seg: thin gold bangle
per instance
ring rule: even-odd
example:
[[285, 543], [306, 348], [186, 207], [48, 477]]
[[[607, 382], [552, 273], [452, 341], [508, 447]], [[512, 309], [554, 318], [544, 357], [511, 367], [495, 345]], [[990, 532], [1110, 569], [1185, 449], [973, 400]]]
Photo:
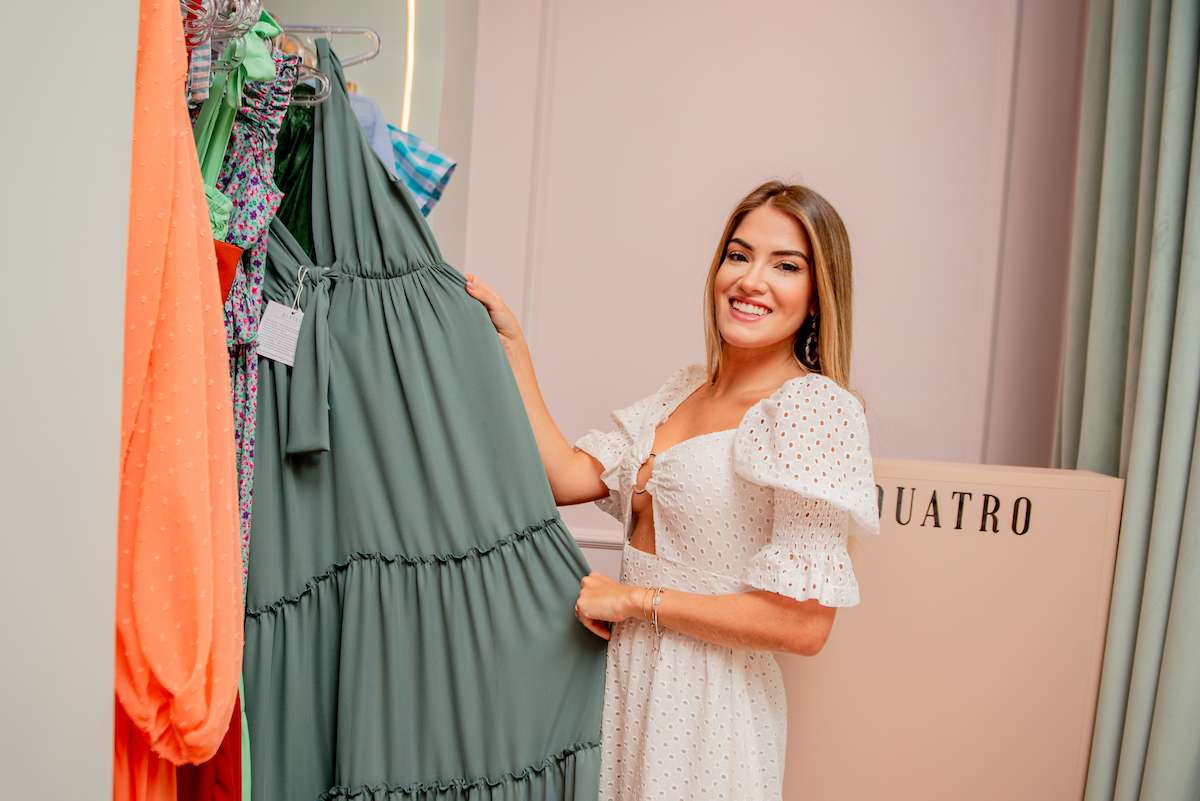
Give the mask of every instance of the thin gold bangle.
[[656, 589], [652, 602], [653, 614], [653, 622], [656, 634], [661, 635], [658, 618], [658, 610], [661, 603], [664, 590], [662, 587]]

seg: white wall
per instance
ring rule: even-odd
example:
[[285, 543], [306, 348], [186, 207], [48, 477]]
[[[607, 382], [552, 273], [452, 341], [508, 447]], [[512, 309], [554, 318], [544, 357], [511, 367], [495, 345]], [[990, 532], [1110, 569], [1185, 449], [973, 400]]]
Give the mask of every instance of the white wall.
[[111, 799], [115, 570], [122, 324], [137, 4], [128, 0], [106, 3], [101, 14], [92, 2], [63, 0], [55, 3], [5, 3], [0, 14], [0, 28], [9, 33], [0, 54], [7, 85], [8, 114], [0, 136], [5, 159], [0, 231], [4, 241], [0, 360], [4, 378], [0, 404], [5, 429], [4, 452], [0, 465], [0, 557], [5, 569], [0, 585], [3, 655], [0, 661], [0, 749], [4, 798]]
[[[568, 438], [609, 423], [608, 412], [653, 390], [676, 364], [702, 357], [701, 296], [705, 272], [726, 214], [742, 195], [765, 178], [806, 182], [830, 199], [847, 222], [855, 259], [853, 384], [865, 394], [876, 456], [1044, 465], [1049, 457], [1065, 282], [1083, 0], [831, 4], [793, 0], [587, 3], [515, 0], [480, 6], [465, 267], [491, 282], [523, 318], [547, 401]], [[574, 529], [612, 528], [611, 522], [591, 508], [566, 510]]]

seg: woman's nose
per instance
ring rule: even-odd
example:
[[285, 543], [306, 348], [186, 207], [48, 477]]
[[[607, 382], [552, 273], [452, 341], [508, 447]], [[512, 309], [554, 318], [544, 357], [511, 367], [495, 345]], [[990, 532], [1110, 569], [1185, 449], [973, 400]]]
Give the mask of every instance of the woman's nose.
[[739, 280], [738, 285], [748, 291], [763, 291], [766, 287], [764, 271], [761, 267], [753, 267]]

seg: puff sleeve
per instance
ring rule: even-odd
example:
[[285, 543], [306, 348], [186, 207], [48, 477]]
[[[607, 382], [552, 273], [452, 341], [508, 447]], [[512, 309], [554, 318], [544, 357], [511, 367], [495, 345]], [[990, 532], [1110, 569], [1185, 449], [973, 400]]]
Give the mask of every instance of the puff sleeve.
[[811, 375], [792, 380], [750, 409], [734, 440], [734, 470], [743, 479], [774, 489], [771, 539], [754, 554], [741, 577], [748, 585], [800, 600], [815, 599], [825, 606], [852, 606], [860, 603], [859, 588], [847, 549], [848, 535], [879, 534], [875, 484], [865, 415], [857, 399], [835, 382], [823, 376]]

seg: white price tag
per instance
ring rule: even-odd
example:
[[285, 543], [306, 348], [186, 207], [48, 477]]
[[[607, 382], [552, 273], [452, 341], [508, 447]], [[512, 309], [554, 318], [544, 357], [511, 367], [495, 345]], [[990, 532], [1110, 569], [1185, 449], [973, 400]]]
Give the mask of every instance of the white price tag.
[[273, 301], [269, 301], [260, 323], [258, 333], [258, 354], [287, 365], [293, 366], [300, 328], [304, 312]]

